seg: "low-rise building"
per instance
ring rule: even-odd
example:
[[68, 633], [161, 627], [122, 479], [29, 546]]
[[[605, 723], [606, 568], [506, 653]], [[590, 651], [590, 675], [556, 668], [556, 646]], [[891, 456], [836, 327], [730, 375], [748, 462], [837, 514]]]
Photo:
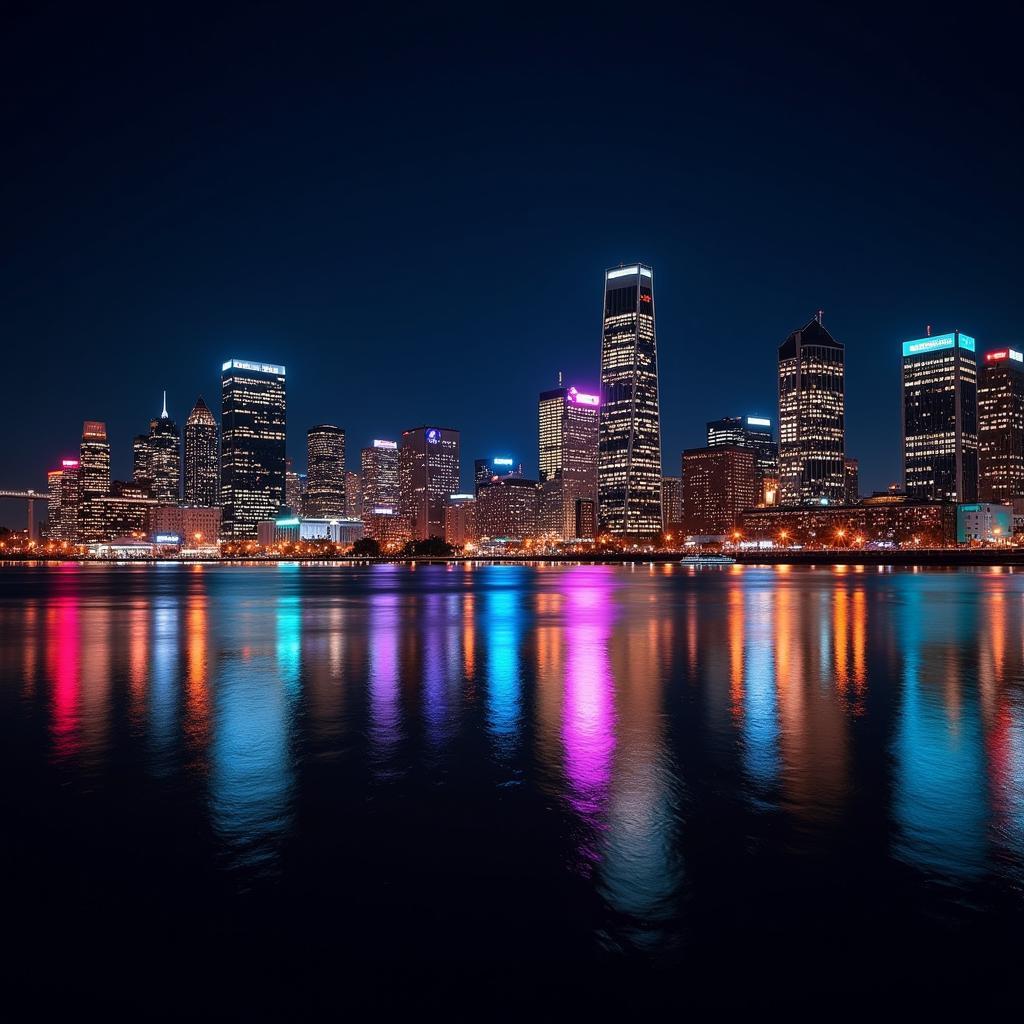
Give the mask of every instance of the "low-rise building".
[[1010, 539], [1014, 531], [1013, 506], [993, 503], [969, 503], [957, 505], [957, 542], [962, 543], [1004, 543]]
[[153, 535], [178, 535], [185, 546], [207, 545], [216, 543], [220, 535], [222, 512], [220, 507], [182, 506], [161, 506], [154, 509], [151, 522], [151, 531]]
[[480, 537], [522, 540], [536, 536], [538, 528], [538, 493], [536, 481], [513, 476], [502, 476], [480, 484], [476, 501], [476, 527]]
[[864, 499], [856, 505], [815, 505], [749, 509], [740, 514], [738, 528], [745, 541], [771, 541], [778, 545], [821, 548], [893, 545], [932, 547], [953, 546], [957, 541], [957, 508], [951, 503], [916, 501], [901, 495], [883, 494]]
[[362, 517], [365, 537], [376, 540], [382, 551], [397, 551], [413, 538], [413, 524], [411, 516], [399, 513], [396, 509], [386, 506], [377, 506], [364, 511]]

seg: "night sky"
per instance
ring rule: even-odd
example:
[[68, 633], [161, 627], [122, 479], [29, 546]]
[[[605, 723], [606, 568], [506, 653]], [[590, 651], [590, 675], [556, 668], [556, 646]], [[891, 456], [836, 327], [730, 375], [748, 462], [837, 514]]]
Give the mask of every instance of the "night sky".
[[[975, 334], [980, 350], [1023, 341], [1020, 238], [1022, 206], [1020, 26], [998, 17], [946, 20], [927, 7], [917, 14], [780, 10], [765, 4], [757, 15], [696, 14], [648, 21], [634, 4], [573, 16], [517, 5], [487, 15], [451, 13], [430, 4], [403, 15], [282, 4], [224, 7], [214, 14], [164, 5], [151, 12], [37, 4], [8, 17], [0, 41], [3, 146], [0, 311], [6, 444], [0, 449], [0, 486], [45, 486], [45, 470], [76, 451], [83, 418], [108, 422], [116, 477], [129, 476], [131, 440], [160, 409], [162, 388], [180, 424], [200, 392], [219, 416], [219, 365], [229, 356], [284, 362], [288, 372], [289, 453], [302, 469], [306, 427], [325, 420], [347, 428], [351, 469], [363, 444], [425, 422], [462, 430], [464, 488], [475, 458], [508, 452], [536, 473], [536, 400], [561, 369], [580, 388], [597, 385], [603, 269], [641, 259], [655, 268], [665, 471], [678, 474], [680, 449], [703, 443], [705, 419], [744, 413], [776, 416], [776, 348], [819, 307], [847, 354], [847, 453], [861, 459], [861, 490], [881, 488], [900, 474], [899, 343], [933, 325]], [[22, 509], [6, 504], [0, 520], [21, 526]]]

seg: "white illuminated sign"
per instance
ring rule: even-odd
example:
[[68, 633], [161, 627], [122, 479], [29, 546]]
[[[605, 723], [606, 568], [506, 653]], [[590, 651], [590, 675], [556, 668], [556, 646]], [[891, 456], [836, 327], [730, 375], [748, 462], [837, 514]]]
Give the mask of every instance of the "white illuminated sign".
[[397, 448], [397, 442], [388, 440], [375, 439], [373, 442], [373, 448], [392, 450]]
[[747, 424], [754, 426], [770, 426], [771, 422], [770, 419], [754, 417], [747, 416]]
[[232, 359], [225, 362], [222, 367], [223, 372], [233, 368], [277, 375], [285, 375], [285, 367], [282, 365], [254, 362], [236, 359]]

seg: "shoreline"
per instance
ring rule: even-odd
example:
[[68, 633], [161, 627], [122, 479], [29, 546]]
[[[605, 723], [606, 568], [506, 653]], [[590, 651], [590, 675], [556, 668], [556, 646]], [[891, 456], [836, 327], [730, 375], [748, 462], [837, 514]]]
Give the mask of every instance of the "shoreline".
[[309, 556], [233, 557], [213, 559], [148, 558], [116, 559], [74, 558], [47, 556], [0, 558], [0, 564], [21, 565], [72, 563], [86, 565], [147, 565], [151, 564], [256, 566], [282, 563], [345, 566], [395, 565], [522, 564], [526, 565], [547, 564], [603, 565], [672, 564], [692, 568], [727, 568], [734, 564], [744, 566], [820, 566], [833, 565], [879, 567], [1024, 567], [1024, 549], [1005, 551], [986, 549], [961, 550], [925, 549], [926, 550], [740, 552], [726, 556], [733, 561], [714, 562], [712, 555], [704, 564], [682, 561], [696, 556], [675, 552], [605, 554], [590, 557], [584, 554], [564, 554], [517, 556], [469, 556], [323, 557]]

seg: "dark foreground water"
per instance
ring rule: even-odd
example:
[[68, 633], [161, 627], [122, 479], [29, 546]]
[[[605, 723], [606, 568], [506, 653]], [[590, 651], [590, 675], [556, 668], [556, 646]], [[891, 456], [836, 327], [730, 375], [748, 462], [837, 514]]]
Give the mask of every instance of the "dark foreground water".
[[142, 1015], [177, 997], [204, 1011], [214, 997], [233, 1002], [316, 997], [340, 1012], [362, 1000], [458, 1003], [470, 993], [482, 1019], [524, 998], [541, 1010], [549, 1004], [803, 1002], [834, 1010], [852, 1000], [1015, 1000], [1024, 931], [1024, 579], [1010, 572], [647, 566], [109, 567], [69, 565], [0, 568], [0, 776], [5, 972], [16, 987], [50, 998], [131, 1000]]

